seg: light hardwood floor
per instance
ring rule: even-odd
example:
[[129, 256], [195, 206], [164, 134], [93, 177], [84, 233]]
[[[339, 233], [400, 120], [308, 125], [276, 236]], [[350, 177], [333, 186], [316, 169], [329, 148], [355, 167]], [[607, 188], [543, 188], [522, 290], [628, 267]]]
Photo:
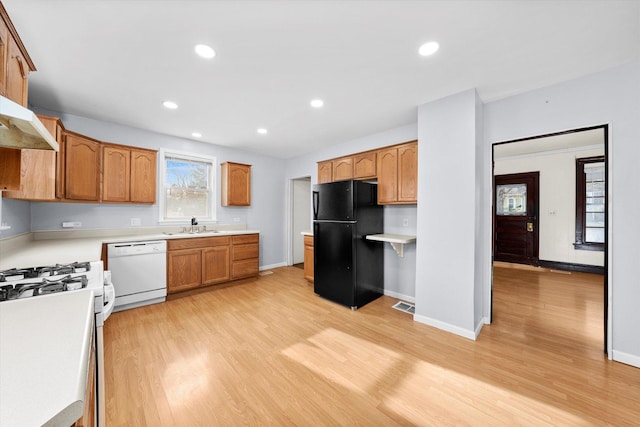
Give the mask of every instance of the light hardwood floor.
[[106, 394], [109, 426], [361, 425], [366, 426], [427, 425], [638, 425], [640, 421], [640, 369], [607, 360], [602, 351], [602, 276], [495, 269], [494, 302], [494, 324], [485, 326], [475, 342], [414, 322], [410, 315], [391, 308], [394, 298], [382, 297], [355, 312], [317, 297], [299, 269], [287, 267], [273, 270], [273, 274], [150, 306], [113, 314], [105, 324]]

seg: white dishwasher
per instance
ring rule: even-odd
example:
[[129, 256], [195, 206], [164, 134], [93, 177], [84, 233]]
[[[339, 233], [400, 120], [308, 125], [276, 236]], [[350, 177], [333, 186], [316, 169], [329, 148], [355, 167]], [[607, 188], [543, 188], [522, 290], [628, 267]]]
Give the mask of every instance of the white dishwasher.
[[116, 293], [114, 312], [165, 301], [167, 293], [166, 288], [166, 240], [144, 241], [107, 244], [108, 268], [111, 272], [111, 279]]

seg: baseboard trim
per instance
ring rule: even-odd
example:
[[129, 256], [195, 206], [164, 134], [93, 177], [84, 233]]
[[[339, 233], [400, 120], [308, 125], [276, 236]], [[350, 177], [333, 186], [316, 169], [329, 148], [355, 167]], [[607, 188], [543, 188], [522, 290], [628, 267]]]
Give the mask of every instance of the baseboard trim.
[[394, 291], [384, 289], [384, 295], [399, 299], [403, 301], [415, 304], [415, 297], [414, 297], [407, 295], [402, 294]]
[[614, 350], [612, 352], [612, 360], [632, 366], [637, 367], [635, 368], [640, 368], [640, 356], [638, 356], [618, 351]]
[[425, 324], [462, 337], [475, 341], [477, 337], [476, 332], [469, 330], [434, 319], [424, 316], [415, 314], [414, 317], [414, 321]]
[[280, 262], [282, 263], [279, 263], [268, 265], [261, 266], [259, 267], [259, 271], [267, 270], [275, 268], [284, 267], [288, 265], [284, 262]]
[[581, 264], [562, 262], [541, 260], [539, 262], [539, 266], [546, 268], [560, 270], [564, 271], [579, 272], [598, 274], [604, 275], [605, 270], [603, 266], [597, 266]]

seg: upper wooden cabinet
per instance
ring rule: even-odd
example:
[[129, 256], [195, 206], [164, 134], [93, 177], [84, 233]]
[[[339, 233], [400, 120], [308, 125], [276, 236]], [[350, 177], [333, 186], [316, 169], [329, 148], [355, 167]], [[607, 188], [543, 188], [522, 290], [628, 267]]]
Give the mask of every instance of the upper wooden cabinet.
[[156, 202], [157, 164], [157, 152], [152, 150], [135, 149], [131, 148], [131, 193], [130, 191], [131, 202], [140, 203], [148, 203], [152, 204]]
[[103, 168], [102, 172], [103, 176], [102, 189], [102, 200], [106, 202], [126, 202], [130, 201], [131, 178], [131, 150], [107, 144], [102, 144], [102, 150]]
[[221, 199], [222, 206], [250, 206], [251, 202], [251, 165], [229, 162], [221, 163], [221, 186], [222, 190]]
[[353, 156], [353, 179], [363, 179], [376, 177], [377, 169], [377, 152], [367, 152], [359, 154]]
[[333, 181], [333, 162], [331, 161], [318, 162], [318, 183], [325, 183]]
[[19, 37], [17, 32], [4, 8], [0, 2], [0, 94], [26, 107], [27, 106], [28, 78], [30, 72], [36, 70], [34, 65]]
[[[19, 190], [5, 192], [3, 197], [37, 201], [54, 201], [56, 197], [56, 176], [58, 157], [58, 153], [48, 150], [26, 149], [22, 149], [22, 156], [20, 168], [20, 185]], [[53, 117], [38, 115], [39, 119], [51, 134], [58, 144], [62, 146], [62, 126], [60, 121], [57, 117]]]
[[353, 157], [346, 157], [337, 159], [332, 162], [333, 166], [333, 181], [348, 180], [354, 178], [353, 169]]
[[380, 150], [377, 154], [378, 201], [379, 204], [413, 204], [417, 203], [417, 141], [405, 144], [391, 147]]
[[71, 200], [94, 201], [99, 201], [100, 197], [100, 184], [101, 142], [76, 133], [64, 131], [64, 198]]
[[323, 183], [349, 179], [378, 179], [378, 204], [417, 204], [417, 140], [407, 143], [386, 147], [376, 150], [358, 153], [340, 158], [318, 162], [318, 183]]
[[11, 190], [20, 191], [21, 160], [21, 150], [12, 148], [0, 147], [0, 190]]
[[102, 143], [102, 202], [127, 203], [155, 203], [156, 197], [156, 174], [157, 152], [152, 150], [148, 150], [112, 144]]

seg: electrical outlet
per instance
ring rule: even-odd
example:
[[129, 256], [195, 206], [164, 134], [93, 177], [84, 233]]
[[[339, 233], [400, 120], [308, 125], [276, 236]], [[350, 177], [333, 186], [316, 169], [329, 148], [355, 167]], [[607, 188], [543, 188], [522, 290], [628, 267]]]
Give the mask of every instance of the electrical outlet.
[[62, 223], [62, 227], [65, 228], [77, 228], [82, 226], [82, 223], [78, 221], [66, 221]]
[[141, 224], [141, 219], [139, 218], [131, 218], [130, 222], [131, 226], [140, 226]]
[[407, 227], [409, 226], [409, 222], [408, 218], [404, 218], [402, 221], [402, 225], [403, 227]]
[[240, 218], [236, 217], [234, 217], [233, 220], [234, 223], [238, 223], [240, 222]]

